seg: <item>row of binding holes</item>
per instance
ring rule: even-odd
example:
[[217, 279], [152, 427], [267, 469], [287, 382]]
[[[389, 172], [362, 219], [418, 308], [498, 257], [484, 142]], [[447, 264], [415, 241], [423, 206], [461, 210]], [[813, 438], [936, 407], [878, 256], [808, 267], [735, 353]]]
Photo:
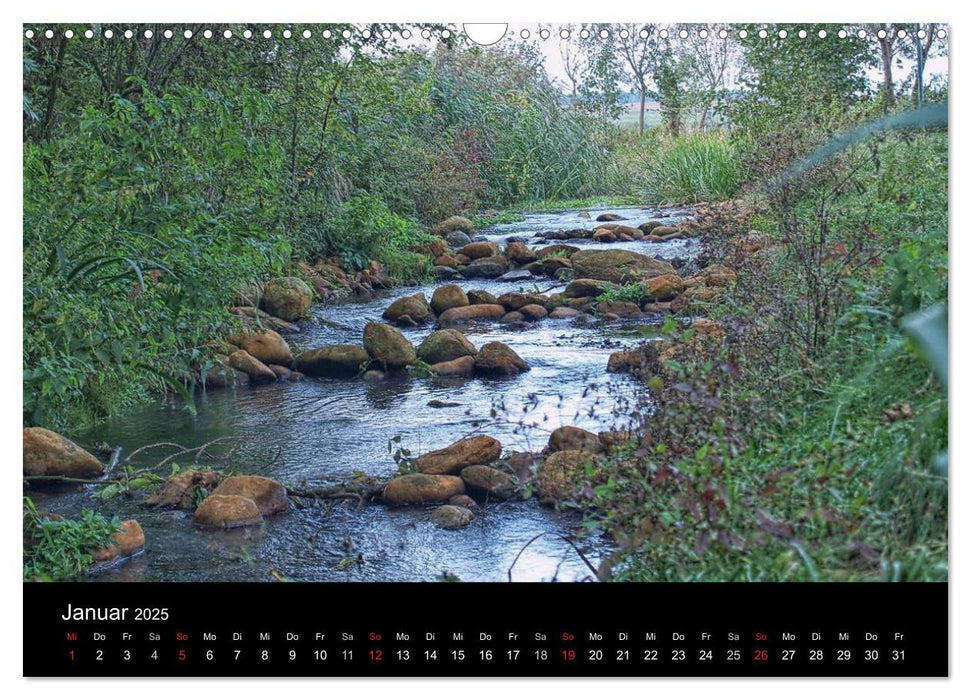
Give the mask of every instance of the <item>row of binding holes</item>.
[[[298, 34], [286, 28], [278, 34], [287, 40], [297, 35], [309, 40], [314, 34], [309, 30], [304, 30]], [[207, 28], [201, 32], [202, 36], [208, 39], [221, 33]], [[364, 29], [360, 33], [364, 39], [371, 39], [375, 34], [369, 29]], [[239, 34], [245, 39], [252, 39], [256, 34], [248, 29]], [[167, 39], [173, 38], [175, 34], [174, 30], [169, 29], [162, 31], [162, 36]], [[399, 33], [401, 37], [407, 40], [413, 37], [411, 30], [406, 29]], [[334, 38], [334, 34], [331, 30], [326, 29], [319, 33], [326, 39]], [[106, 29], [102, 36], [109, 39], [114, 38], [116, 34], [112, 29]], [[121, 36], [130, 39], [135, 36], [135, 32], [129, 29], [122, 32]], [[350, 29], [344, 29], [339, 33], [343, 38], [348, 39], [353, 35]], [[384, 30], [379, 33], [383, 39], [389, 39], [393, 36], [391, 30]], [[221, 32], [222, 38], [231, 39], [234, 35], [231, 30], [227, 29]], [[426, 40], [432, 38], [432, 32], [426, 29], [421, 32], [422, 38]], [[451, 36], [451, 32], [445, 28], [439, 34], [442, 39], [447, 39]], [[55, 36], [55, 31], [48, 29], [42, 33], [49, 40]], [[272, 38], [274, 34], [271, 30], [267, 29], [260, 34], [266, 39]], [[68, 29], [63, 32], [63, 37], [72, 38], [76, 35], [73, 30]], [[90, 39], [95, 37], [94, 32], [89, 29], [83, 32], [83, 37]], [[143, 34], [144, 38], [151, 38], [155, 35], [152, 30], [144, 30]], [[33, 30], [27, 29], [24, 36], [29, 39], [36, 35]], [[181, 33], [186, 38], [191, 38], [194, 33], [190, 30], [186, 30]]]
[[[706, 29], [699, 29], [696, 34], [700, 39], [707, 39], [711, 33]], [[545, 28], [538, 31], [539, 37], [545, 40], [551, 36], [550, 30]], [[577, 32], [581, 39], [589, 39], [592, 33], [585, 28]], [[283, 38], [288, 39], [294, 37], [294, 32], [286, 28], [280, 33]], [[682, 39], [687, 39], [691, 34], [687, 29], [681, 29], [676, 35]], [[566, 39], [572, 35], [569, 29], [563, 29], [559, 31], [559, 38]], [[206, 28], [202, 33], [203, 37], [210, 39], [218, 33]], [[365, 39], [370, 39], [374, 34], [370, 29], [363, 29], [360, 35]], [[167, 39], [173, 38], [175, 34], [170, 28], [162, 31], [162, 36]], [[608, 39], [611, 33], [606, 29], [601, 29], [598, 34], [601, 39]], [[426, 29], [421, 31], [421, 37], [427, 40], [432, 38], [433, 33]], [[442, 39], [448, 39], [452, 34], [447, 28], [438, 33]], [[663, 39], [670, 38], [670, 31], [663, 29], [658, 32], [658, 36]], [[617, 34], [625, 40], [631, 36], [629, 30], [622, 29]], [[520, 37], [527, 40], [532, 34], [527, 28], [520, 31]], [[920, 40], [927, 37], [927, 30], [919, 29], [915, 34]], [[725, 29], [721, 29], [717, 34], [718, 38], [726, 39], [730, 33]], [[764, 39], [770, 35], [766, 29], [758, 30], [757, 37]], [[240, 35], [245, 39], [251, 39], [255, 33], [248, 29]], [[106, 29], [103, 34], [104, 38], [112, 38], [116, 35], [112, 29]], [[303, 30], [299, 35], [306, 39], [312, 38], [313, 33], [309, 30]], [[797, 37], [803, 40], [809, 36], [807, 30], [798, 30]], [[232, 30], [226, 29], [220, 34], [227, 39], [234, 37]], [[320, 34], [326, 39], [334, 37], [330, 29], [325, 29]], [[53, 38], [55, 34], [54, 30], [48, 29], [42, 33], [47, 39]], [[340, 35], [347, 40], [352, 36], [351, 30], [345, 28]], [[401, 32], [401, 37], [407, 40], [412, 37], [412, 32], [406, 29]], [[383, 30], [380, 35], [385, 39], [389, 39], [393, 36], [391, 30]], [[269, 39], [273, 37], [273, 32], [267, 29], [262, 32], [262, 38]], [[133, 29], [123, 31], [123, 37], [130, 39], [134, 37]], [[876, 32], [876, 36], [881, 39], [887, 38], [888, 33], [882, 29]], [[908, 32], [900, 28], [897, 32], [897, 37], [902, 39], [908, 36]], [[638, 33], [641, 39], [649, 39], [650, 33], [643, 29]], [[840, 29], [837, 33], [838, 38], [846, 38], [850, 34], [845, 30]], [[778, 31], [778, 37], [785, 39], [790, 35], [785, 29]], [[750, 35], [745, 29], [738, 31], [738, 37], [744, 39]], [[89, 29], [83, 32], [84, 37], [90, 39], [94, 37], [94, 32]], [[869, 34], [861, 28], [856, 35], [863, 40]], [[945, 38], [948, 34], [943, 28], [936, 32], [938, 38]], [[73, 30], [68, 29], [62, 34], [69, 39], [75, 36]], [[34, 38], [35, 32], [29, 29], [24, 32], [27, 39]], [[819, 30], [817, 35], [821, 40], [828, 36], [826, 30]], [[153, 37], [153, 30], [144, 30], [143, 34], [145, 38]], [[186, 38], [190, 38], [194, 35], [189, 29], [181, 33]]]

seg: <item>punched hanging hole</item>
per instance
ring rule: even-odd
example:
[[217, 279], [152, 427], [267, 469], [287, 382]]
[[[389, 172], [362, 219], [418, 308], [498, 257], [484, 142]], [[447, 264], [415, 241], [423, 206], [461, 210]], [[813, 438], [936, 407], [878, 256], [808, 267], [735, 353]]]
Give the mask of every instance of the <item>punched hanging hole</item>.
[[846, 30], [839, 30], [838, 35], [839, 38], [844, 39], [848, 36]]
[[213, 34], [212, 30], [207, 29], [203, 32], [203, 36], [207, 39], [213, 38]]
[[[504, 37], [508, 27], [508, 24], [492, 23], [463, 24], [463, 30], [470, 40], [479, 45], [484, 46], [494, 45]], [[448, 38], [447, 30], [443, 30], [442, 35], [443, 38]]]
[[728, 36], [728, 31], [724, 29], [723, 29], [719, 31], [718, 36], [722, 39], [726, 39]]
[[68, 29], [64, 33], [65, 38], [69, 38], [67, 39], [73, 38], [74, 34], [72, 30]]
[[193, 32], [190, 30], [185, 30], [183, 33], [184, 38], [189, 39], [193, 36]]
[[105, 39], [106, 38], [110, 39], [114, 36], [114, 32], [109, 29], [104, 32]]
[[54, 34], [55, 33], [51, 30], [49, 29], [45, 31], [45, 37], [49, 39], [53, 38]]
[[268, 30], [264, 30], [263, 35], [264, 39], [268, 39], [272, 38], [272, 34], [271, 30], [266, 29]]
[[566, 39], [570, 37], [570, 33], [568, 29], [561, 29], [559, 34], [562, 39]]
[[818, 35], [819, 39], [824, 39], [828, 36], [825, 30], [819, 30]]
[[406, 29], [405, 28], [402, 32], [402, 37], [407, 40], [411, 38], [412, 34], [410, 30]]
[[172, 30], [164, 30], [163, 35], [166, 39], [170, 39], [174, 36]]
[[788, 36], [787, 30], [781, 29], [778, 34], [779, 38], [784, 39]]
[[669, 33], [667, 29], [662, 29], [659, 33], [660, 38], [665, 39], [669, 38]]
[[705, 29], [701, 29], [699, 32], [699, 37], [702, 39], [707, 39], [709, 35], [709, 31]]
[[227, 29], [223, 33], [224, 38], [229, 39], [233, 37], [232, 31]]
[[648, 38], [649, 34], [648, 30], [646, 29], [641, 29], [639, 33], [640, 39], [644, 39]]
[[530, 33], [528, 29], [525, 29], [521, 30], [520, 35], [522, 39], [528, 39], [530, 35]]
[[94, 34], [92, 30], [89, 29], [84, 32], [84, 37], [89, 39], [93, 38]]
[[861, 29], [857, 31], [857, 35], [859, 39], [865, 39], [867, 35], [865, 30]]
[[759, 31], [758, 36], [763, 39], [767, 38], [768, 34], [767, 30], [763, 29]]
[[291, 30], [287, 29], [283, 32], [283, 37], [287, 39], [291, 38], [292, 34]]
[[540, 37], [545, 40], [549, 38], [550, 36], [550, 32], [549, 30], [544, 28], [540, 32]]
[[679, 31], [679, 37], [682, 39], [687, 39], [688, 35], [688, 31], [684, 29], [683, 29]]
[[29, 29], [25, 31], [25, 37], [29, 39], [34, 37], [34, 32]]
[[252, 32], [248, 29], [243, 31], [243, 37], [246, 39], [250, 39], [252, 36]]

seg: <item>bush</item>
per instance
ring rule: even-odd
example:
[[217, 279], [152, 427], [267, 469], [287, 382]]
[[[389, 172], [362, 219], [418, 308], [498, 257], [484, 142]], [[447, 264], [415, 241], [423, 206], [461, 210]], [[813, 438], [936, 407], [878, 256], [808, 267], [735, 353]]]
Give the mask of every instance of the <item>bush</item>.
[[386, 266], [389, 274], [397, 279], [406, 279], [420, 276], [427, 272], [430, 262], [428, 257], [408, 250], [412, 246], [433, 240], [433, 236], [420, 230], [415, 222], [393, 213], [381, 199], [362, 191], [345, 202], [327, 225], [327, 234], [319, 253], [333, 251], [340, 255], [346, 265], [353, 269], [361, 269], [367, 266], [371, 260], [377, 260]]

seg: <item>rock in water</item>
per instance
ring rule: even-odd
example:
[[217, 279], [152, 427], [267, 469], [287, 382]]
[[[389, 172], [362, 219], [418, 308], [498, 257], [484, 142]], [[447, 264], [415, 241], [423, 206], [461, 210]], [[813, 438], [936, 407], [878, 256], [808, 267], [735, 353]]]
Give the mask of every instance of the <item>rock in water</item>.
[[345, 377], [357, 375], [366, 364], [370, 362], [370, 356], [361, 346], [343, 345], [330, 345], [304, 352], [295, 357], [295, 368], [308, 376], [331, 377]]
[[589, 279], [574, 279], [566, 288], [564, 292], [564, 297], [571, 298], [596, 297], [601, 295], [609, 289], [616, 289], [616, 285], [599, 280]]
[[490, 497], [505, 500], [511, 498], [516, 494], [517, 488], [515, 480], [508, 474], [497, 469], [483, 465], [475, 465], [464, 468], [461, 472], [461, 477], [469, 489], [487, 493]]
[[229, 337], [229, 341], [248, 353], [261, 362], [268, 365], [273, 364], [289, 367], [293, 361], [293, 355], [287, 342], [276, 331], [270, 330], [259, 332], [246, 332]]
[[410, 317], [414, 323], [420, 324], [432, 317], [432, 311], [424, 294], [421, 293], [400, 298], [394, 301], [383, 313], [383, 318], [396, 323], [400, 323], [404, 316]]
[[231, 367], [238, 370], [246, 373], [249, 377], [251, 382], [256, 383], [271, 382], [276, 381], [276, 375], [271, 369], [244, 350], [239, 350], [229, 355], [228, 361]]
[[472, 356], [464, 356], [450, 361], [433, 364], [429, 366], [429, 370], [436, 375], [446, 377], [470, 377], [473, 375], [475, 366], [475, 358]]
[[455, 284], [448, 284], [437, 288], [433, 294], [431, 301], [431, 307], [435, 314], [440, 314], [449, 309], [453, 308], [469, 306], [470, 303], [468, 297], [461, 287]]
[[464, 334], [455, 329], [444, 329], [433, 332], [422, 341], [417, 350], [418, 357], [427, 363], [432, 365], [451, 361], [464, 356], [473, 356], [477, 353], [474, 345], [468, 340]]
[[531, 370], [530, 365], [506, 345], [500, 342], [491, 342], [482, 346], [476, 357], [475, 369], [477, 373], [492, 375], [510, 375]]
[[473, 512], [464, 507], [452, 505], [443, 505], [434, 510], [431, 517], [433, 522], [441, 528], [450, 530], [463, 528], [469, 525], [474, 518]]
[[670, 264], [645, 255], [626, 250], [613, 249], [609, 250], [583, 250], [572, 255], [571, 260], [577, 278], [588, 278], [622, 284], [645, 281], [651, 278], [666, 274], [672, 274], [676, 271]]
[[483, 435], [462, 439], [447, 447], [430, 452], [420, 456], [415, 463], [416, 469], [424, 474], [438, 475], [459, 473], [464, 467], [474, 465], [487, 464], [496, 460], [501, 456], [502, 445], [496, 438]]
[[516, 265], [526, 265], [539, 259], [539, 256], [523, 242], [514, 241], [508, 244], [505, 253], [506, 257]]
[[144, 531], [136, 520], [131, 519], [120, 522], [120, 530], [111, 535], [111, 542], [108, 547], [97, 549], [91, 553], [94, 560], [93, 569], [109, 565], [118, 560], [135, 554], [144, 549], [146, 541]]
[[39, 427], [23, 428], [23, 475], [28, 476], [59, 476], [75, 478], [83, 478], [99, 476], [104, 473], [104, 467], [94, 456], [68, 439], [52, 431]]
[[261, 308], [272, 316], [291, 322], [305, 316], [309, 310], [313, 299], [313, 294], [310, 286], [298, 277], [282, 277], [268, 281], [263, 288], [263, 295], [260, 301]]
[[489, 279], [493, 279], [502, 276], [507, 270], [507, 266], [490, 258], [475, 260], [463, 269], [459, 270], [459, 274], [466, 279], [484, 278]]
[[456, 495], [464, 493], [464, 483], [460, 477], [456, 476], [424, 474], [409, 474], [392, 479], [386, 486], [383, 493], [383, 499], [386, 503], [394, 505], [422, 504], [427, 503], [443, 502]]
[[498, 304], [497, 297], [491, 293], [485, 290], [478, 289], [476, 290], [469, 290], [467, 293], [470, 305], [493, 305]]
[[487, 241], [480, 241], [467, 244], [457, 251], [459, 254], [467, 256], [472, 261], [484, 258], [488, 258], [498, 255], [499, 251], [498, 246], [494, 243]]
[[624, 218], [617, 214], [613, 213], [604, 213], [596, 216], [596, 221], [605, 222], [624, 220]]
[[414, 347], [400, 331], [386, 324], [370, 322], [364, 328], [364, 347], [368, 354], [386, 369], [400, 369], [414, 364], [417, 359], [417, 353]]
[[438, 320], [439, 324], [443, 326], [465, 323], [474, 320], [498, 320], [507, 312], [503, 306], [496, 304], [474, 304], [469, 306], [452, 308], [447, 310], [441, 314]]
[[250, 475], [248, 476], [235, 476], [224, 479], [214, 491], [212, 495], [242, 496], [250, 499], [255, 503], [263, 516], [271, 515], [286, 510], [289, 504], [285, 488], [280, 482], [263, 476]]
[[175, 508], [185, 510], [197, 508], [197, 494], [202, 493], [208, 494], [220, 481], [220, 473], [210, 470], [187, 470], [171, 477], [154, 493], [145, 500], [145, 504], [150, 506]]
[[591, 464], [596, 468], [599, 464], [597, 457], [587, 452], [569, 450], [554, 453], [548, 457], [539, 468], [537, 475], [537, 491], [540, 503], [544, 505], [556, 505], [565, 500], [573, 500], [577, 492], [581, 489], [586, 478], [586, 467]]
[[537, 304], [528, 304], [519, 308], [518, 312], [524, 316], [526, 320], [533, 321], [538, 321], [544, 318], [549, 314], [545, 307]]
[[588, 452], [594, 454], [602, 453], [603, 449], [598, 435], [574, 426], [563, 426], [553, 431], [548, 442], [549, 452], [555, 452], [571, 450]]
[[253, 500], [239, 495], [209, 495], [197, 509], [194, 516], [197, 522], [208, 525], [227, 529], [252, 525], [262, 522], [262, 516], [259, 508]]

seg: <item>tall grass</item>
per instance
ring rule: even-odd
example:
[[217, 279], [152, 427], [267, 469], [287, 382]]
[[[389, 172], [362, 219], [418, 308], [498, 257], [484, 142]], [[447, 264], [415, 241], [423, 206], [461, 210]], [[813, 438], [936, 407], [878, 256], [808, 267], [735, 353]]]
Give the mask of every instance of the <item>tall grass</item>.
[[655, 161], [646, 164], [643, 178], [646, 198], [653, 203], [666, 204], [719, 200], [733, 197], [738, 187], [740, 176], [739, 162], [732, 145], [726, 137], [719, 133], [689, 133], [662, 145], [657, 153]]

